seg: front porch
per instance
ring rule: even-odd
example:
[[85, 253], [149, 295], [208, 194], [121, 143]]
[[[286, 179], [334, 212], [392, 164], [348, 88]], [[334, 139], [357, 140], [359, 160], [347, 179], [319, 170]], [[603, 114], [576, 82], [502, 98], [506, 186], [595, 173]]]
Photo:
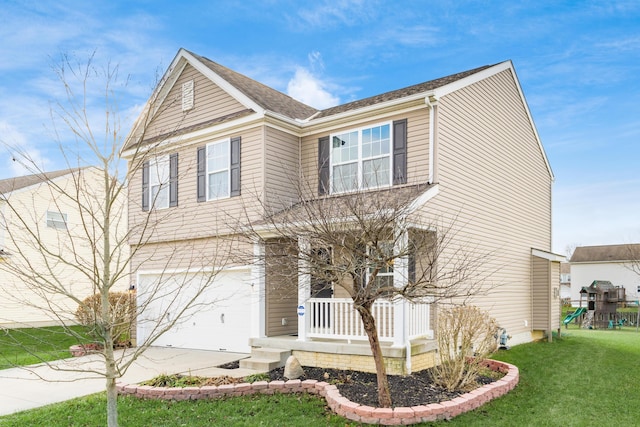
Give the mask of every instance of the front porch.
[[[356, 341], [315, 339], [301, 342], [296, 336], [284, 335], [283, 336], [254, 338], [250, 339], [250, 344], [253, 350], [270, 349], [277, 349], [288, 352], [297, 358], [302, 366], [309, 366], [369, 372], [376, 372], [375, 366], [368, 341]], [[382, 351], [387, 371], [391, 375], [403, 375], [429, 368], [435, 365], [436, 360], [437, 344], [435, 340], [422, 338], [413, 340], [403, 347], [395, 347], [388, 343], [382, 343]]]
[[[341, 250], [312, 247], [309, 239], [299, 235], [296, 239], [274, 237], [256, 242], [254, 246], [255, 263], [252, 270], [253, 302], [257, 308], [253, 323], [250, 346], [264, 354], [260, 349], [278, 349], [292, 352], [303, 365], [343, 369], [353, 369], [376, 372], [368, 340], [360, 316], [350, 296], [356, 283], [341, 279], [330, 280], [317, 272], [325, 259], [328, 270], [347, 260], [354, 262], [353, 256]], [[435, 362], [435, 346], [433, 327], [435, 316], [435, 306], [430, 297], [409, 300], [396, 295], [392, 298], [378, 297], [371, 308], [389, 373], [403, 374], [433, 366]], [[403, 254], [385, 265], [385, 278], [399, 288], [415, 277], [416, 258], [410, 259], [409, 251], [397, 251]], [[362, 266], [358, 271], [368, 274], [367, 260], [358, 260]], [[408, 235], [406, 230], [398, 244], [407, 245]]]

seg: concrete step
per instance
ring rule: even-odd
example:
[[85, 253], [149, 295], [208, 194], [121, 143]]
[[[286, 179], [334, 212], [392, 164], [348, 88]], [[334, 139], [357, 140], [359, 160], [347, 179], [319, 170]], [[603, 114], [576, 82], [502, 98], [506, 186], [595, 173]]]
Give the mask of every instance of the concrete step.
[[267, 372], [282, 366], [279, 360], [268, 359], [249, 357], [251, 358], [240, 360], [240, 369], [249, 369], [262, 372]]
[[291, 350], [281, 349], [277, 348], [261, 347], [252, 347], [251, 357], [254, 358], [266, 359], [279, 360], [283, 366], [287, 359], [291, 354]]
[[265, 347], [252, 347], [251, 357], [246, 359], [240, 360], [240, 368], [258, 370], [263, 372], [267, 372], [273, 369], [281, 367], [285, 365], [287, 359], [291, 354], [291, 350]]

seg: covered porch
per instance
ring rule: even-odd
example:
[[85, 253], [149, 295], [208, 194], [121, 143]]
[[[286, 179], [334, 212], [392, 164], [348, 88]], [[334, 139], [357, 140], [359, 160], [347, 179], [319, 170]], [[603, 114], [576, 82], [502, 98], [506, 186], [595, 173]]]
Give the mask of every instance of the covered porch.
[[[289, 351], [297, 357], [303, 365], [375, 371], [369, 343], [359, 314], [355, 308], [353, 300], [335, 283], [318, 288], [312, 276], [311, 270], [299, 253], [308, 250], [309, 242], [302, 236], [296, 240], [268, 239], [255, 244], [254, 251], [257, 261], [253, 267], [254, 302], [258, 308], [252, 323], [251, 347], [255, 349], [271, 348]], [[396, 297], [392, 299], [380, 298], [374, 302], [372, 309], [384, 355], [390, 373], [403, 374], [418, 369], [424, 369], [435, 365], [435, 345], [433, 327], [435, 316], [435, 306], [428, 297], [412, 300]], [[401, 283], [409, 277], [409, 259], [396, 259], [392, 273], [394, 283]]]

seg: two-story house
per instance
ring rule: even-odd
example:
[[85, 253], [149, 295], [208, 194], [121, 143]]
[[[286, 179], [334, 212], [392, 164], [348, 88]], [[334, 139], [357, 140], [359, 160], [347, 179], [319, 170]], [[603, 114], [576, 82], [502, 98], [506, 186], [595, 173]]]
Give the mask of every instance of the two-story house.
[[[530, 341], [559, 328], [559, 257], [551, 252], [551, 191], [553, 176], [511, 61], [477, 68], [323, 110], [316, 109], [208, 59], [181, 48], [127, 139], [122, 154], [138, 167], [130, 184], [130, 225], [132, 232], [152, 214], [159, 218], [144, 248], [137, 249], [132, 272], [141, 295], [148, 284], [179, 279], [198, 281], [199, 271], [217, 269], [214, 303], [206, 305], [155, 342], [159, 345], [244, 352], [264, 346], [290, 350], [306, 365], [349, 367], [372, 370], [366, 336], [343, 327], [318, 328], [308, 319], [319, 299], [349, 305], [336, 282], [328, 295], [311, 295], [304, 270], [290, 276], [293, 291], [283, 292], [278, 276], [281, 272], [269, 268], [270, 245], [279, 238], [263, 219], [300, 203], [300, 188], [310, 189], [318, 199], [342, 197], [356, 191], [415, 191], [413, 206], [423, 215], [455, 220], [452, 244], [477, 246], [492, 257], [487, 259], [491, 288], [474, 296], [471, 302], [490, 312], [511, 337], [510, 345]], [[379, 309], [388, 330], [380, 337], [386, 359], [398, 362], [391, 372], [433, 364], [436, 304], [395, 301]], [[251, 242], [235, 239], [243, 223], [262, 224], [262, 234]], [[221, 265], [211, 264], [204, 255], [216, 252], [239, 255]], [[169, 265], [161, 254], [192, 253]], [[150, 334], [139, 320], [138, 335], [142, 338]], [[389, 273], [395, 282], [407, 277], [395, 271]], [[156, 303], [156, 313], [165, 315], [161, 298]], [[286, 267], [295, 272], [298, 266], [294, 260]], [[333, 316], [331, 323], [345, 319]]]

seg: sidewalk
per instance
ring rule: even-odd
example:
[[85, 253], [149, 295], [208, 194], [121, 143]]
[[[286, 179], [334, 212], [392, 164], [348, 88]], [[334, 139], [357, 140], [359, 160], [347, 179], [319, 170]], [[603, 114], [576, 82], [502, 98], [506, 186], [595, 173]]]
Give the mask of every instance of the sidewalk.
[[[97, 374], [91, 374], [86, 371], [93, 369], [100, 372], [104, 370], [104, 364], [99, 356], [91, 355], [51, 362], [52, 367], [45, 365], [34, 365], [29, 367], [0, 370], [0, 416], [59, 402], [103, 391], [105, 387], [105, 379]], [[217, 366], [250, 356], [246, 354], [156, 347], [151, 347], [136, 360], [118, 382], [135, 383], [150, 379], [160, 374], [169, 374], [182, 373], [194, 375], [209, 376], [227, 375], [239, 377], [248, 375], [257, 371], [242, 369], [226, 370], [215, 367]], [[125, 350], [123, 357], [130, 357], [131, 350]], [[80, 369], [86, 372], [71, 372]]]

